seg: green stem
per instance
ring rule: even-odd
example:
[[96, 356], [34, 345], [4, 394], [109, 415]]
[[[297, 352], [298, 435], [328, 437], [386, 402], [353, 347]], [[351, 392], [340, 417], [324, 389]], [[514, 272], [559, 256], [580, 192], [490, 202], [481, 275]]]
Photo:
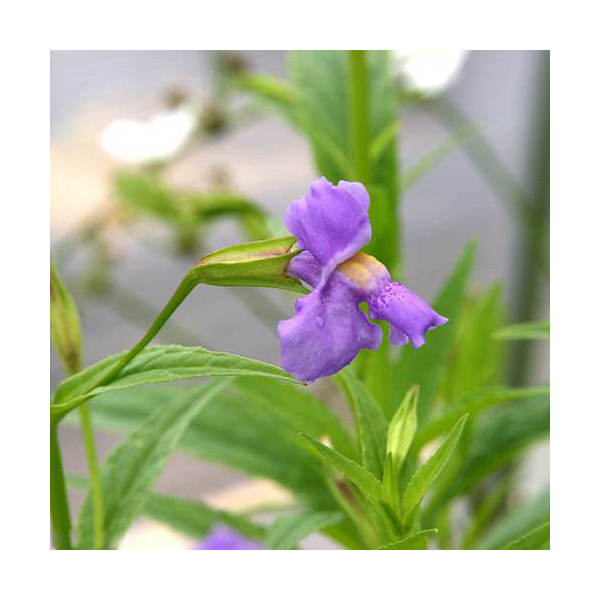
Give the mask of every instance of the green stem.
[[368, 92], [366, 50], [349, 50], [348, 55], [349, 76], [348, 105], [350, 124], [350, 143], [353, 160], [354, 174], [355, 179], [368, 186], [370, 179], [369, 147]]
[[[531, 175], [532, 189], [532, 198], [527, 215], [522, 225], [519, 257], [517, 263], [521, 266], [516, 275], [516, 286], [513, 317], [516, 322], [524, 322], [533, 320], [538, 317], [537, 312], [541, 296], [543, 280], [542, 274], [548, 273], [548, 241], [547, 237], [549, 212], [549, 52], [543, 52], [538, 73], [537, 92], [533, 110], [532, 129], [530, 140], [528, 171]], [[510, 376], [511, 383], [516, 386], [527, 384], [530, 374], [533, 346], [530, 340], [516, 343], [513, 349]]]
[[141, 339], [114, 367], [100, 382], [93, 385], [90, 390], [102, 384], [104, 385], [110, 383], [120, 373], [122, 369], [134, 359], [154, 338], [162, 328], [171, 316], [185, 299], [197, 285], [196, 277], [188, 274], [184, 278], [174, 293]]
[[51, 424], [50, 431], [50, 504], [51, 518], [53, 533], [53, 542], [56, 549], [63, 550], [68, 550], [72, 548], [70, 537], [71, 524], [69, 506], [61, 454], [58, 437], [58, 428], [57, 424]]
[[92, 496], [93, 510], [93, 529], [94, 549], [102, 549], [104, 541], [104, 515], [102, 483], [96, 449], [90, 409], [88, 404], [82, 404], [79, 408], [79, 412], [82, 435], [84, 442], [88, 471], [90, 479], [90, 487]]
[[108, 384], [116, 378], [119, 374], [155, 337], [175, 311], [196, 286], [198, 282], [197, 277], [193, 274], [188, 273], [184, 278], [174, 293], [148, 330], [136, 345], [120, 359], [116, 365], [109, 370], [101, 371], [96, 377], [91, 379], [86, 387], [80, 391], [77, 397], [58, 406], [50, 407], [56, 409], [50, 414], [56, 424], [69, 412], [86, 401], [86, 395], [98, 386]]

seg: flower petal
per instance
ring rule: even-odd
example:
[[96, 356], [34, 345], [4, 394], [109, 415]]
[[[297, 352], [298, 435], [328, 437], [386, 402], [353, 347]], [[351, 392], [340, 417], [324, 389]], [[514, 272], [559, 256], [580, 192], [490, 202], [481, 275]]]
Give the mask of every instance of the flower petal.
[[368, 215], [369, 199], [368, 194], [363, 185], [357, 182], [341, 182], [336, 187], [323, 177], [313, 182], [307, 195], [290, 204], [283, 221], [290, 232], [296, 236], [300, 248], [308, 250], [323, 268], [318, 287], [323, 287], [336, 266], [351, 257], [371, 240], [371, 228]]
[[220, 526], [216, 528], [201, 542], [192, 548], [199, 550], [260, 550], [265, 548], [256, 542], [247, 539], [228, 528]]
[[362, 348], [376, 349], [381, 342], [382, 334], [378, 326], [370, 323], [358, 306], [358, 299], [352, 291], [341, 279], [334, 276], [327, 284], [322, 293], [315, 291], [295, 302], [296, 313], [293, 318], [279, 322], [278, 326], [281, 348], [281, 366], [298, 379], [305, 381], [313, 381], [317, 378], [334, 374], [352, 361]]
[[438, 314], [421, 298], [400, 282], [388, 282], [377, 294], [373, 294], [368, 300], [371, 317], [377, 319], [386, 319], [392, 326], [390, 340], [392, 344], [399, 345], [406, 344], [409, 338], [416, 349], [425, 343], [425, 334], [428, 330], [444, 324], [449, 320]]
[[290, 260], [286, 271], [287, 274], [298, 278], [308, 284], [313, 288], [317, 286], [321, 278], [322, 268], [319, 262], [309, 252], [305, 250]]

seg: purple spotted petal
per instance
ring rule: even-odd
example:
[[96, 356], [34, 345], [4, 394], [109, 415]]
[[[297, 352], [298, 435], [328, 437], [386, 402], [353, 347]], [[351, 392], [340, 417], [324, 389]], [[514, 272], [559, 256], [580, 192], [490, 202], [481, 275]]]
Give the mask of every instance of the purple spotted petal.
[[444, 324], [449, 320], [438, 314], [421, 298], [401, 283], [390, 281], [377, 293], [369, 297], [368, 301], [371, 318], [387, 320], [391, 325], [391, 331], [390, 340], [392, 344], [401, 345], [408, 343], [409, 338], [415, 348], [422, 346], [425, 342], [425, 334], [428, 330]]
[[210, 535], [192, 549], [199, 550], [261, 550], [265, 548], [257, 543], [247, 539], [227, 528], [223, 527], [217, 527], [212, 531]]
[[357, 182], [340, 182], [337, 187], [322, 177], [314, 182], [306, 195], [291, 204], [285, 214], [284, 221], [290, 232], [296, 236], [300, 248], [308, 250], [320, 265], [322, 269], [319, 282], [316, 287], [323, 287], [336, 266], [351, 257], [371, 240], [371, 228], [368, 215], [369, 197], [363, 185]]
[[376, 349], [381, 342], [382, 334], [379, 327], [369, 322], [358, 306], [359, 298], [351, 288], [345, 284], [342, 278], [334, 274], [321, 292], [315, 291], [295, 302], [296, 316], [278, 323], [281, 350], [281, 366], [299, 380], [312, 381], [320, 377], [334, 374], [352, 361], [362, 348]]

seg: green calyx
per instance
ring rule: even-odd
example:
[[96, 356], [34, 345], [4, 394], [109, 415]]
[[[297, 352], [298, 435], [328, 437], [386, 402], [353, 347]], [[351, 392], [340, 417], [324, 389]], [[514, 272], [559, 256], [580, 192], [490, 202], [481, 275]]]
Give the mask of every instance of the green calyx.
[[296, 247], [296, 239], [292, 236], [286, 236], [231, 246], [206, 255], [190, 270], [189, 275], [198, 283], [217, 286], [237, 286], [272, 287], [289, 290], [298, 293], [306, 293], [306, 289], [298, 279], [288, 276], [286, 270], [291, 259], [302, 251]]

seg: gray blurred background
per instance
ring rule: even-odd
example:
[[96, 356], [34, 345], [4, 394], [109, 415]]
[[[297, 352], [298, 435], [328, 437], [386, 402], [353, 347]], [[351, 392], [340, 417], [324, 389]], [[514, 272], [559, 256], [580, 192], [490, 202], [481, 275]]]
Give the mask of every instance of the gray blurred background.
[[[211, 53], [203, 51], [59, 51], [51, 53], [51, 236], [55, 243], [110, 198], [110, 172], [116, 165], [100, 150], [99, 139], [103, 126], [117, 117], [148, 118], [164, 108], [163, 99], [168, 88], [182, 88], [199, 100], [211, 96]], [[516, 233], [506, 210], [462, 152], [458, 149], [406, 193], [403, 207], [406, 284], [426, 298], [432, 298], [468, 240], [477, 238], [479, 247], [474, 277], [475, 290], [497, 281], [508, 282], [516, 247]], [[168, 182], [185, 187], [208, 188], [216, 171], [226, 170], [231, 186], [258, 202], [279, 220], [289, 202], [304, 194], [315, 175], [307, 142], [281, 119], [273, 115], [244, 125], [198, 148], [168, 172]], [[448, 95], [482, 129], [513, 175], [527, 186], [525, 154], [538, 53], [530, 51], [472, 51]], [[207, 287], [195, 291], [173, 319], [185, 341], [167, 332], [158, 339], [164, 342], [191, 342], [272, 362], [279, 360], [275, 320], [259, 319], [247, 305], [253, 302], [252, 291]], [[118, 259], [115, 276], [121, 287], [143, 298], [150, 307], [160, 309], [192, 262], [169, 254], [170, 238], [160, 226], [148, 221], [131, 234], [118, 234], [113, 241]], [[145, 330], [141, 323], [134, 324], [108, 303], [83, 296], [74, 288], [82, 316], [86, 365], [133, 345]], [[209, 500], [234, 492], [245, 477], [222, 467], [176, 454], [156, 487], [162, 491]], [[423, 111], [413, 107], [406, 113], [401, 132], [402, 165], [408, 166], [447, 137], [447, 131]], [[77, 430], [65, 425], [61, 434], [67, 472], [85, 473], [84, 449]], [[533, 493], [548, 481], [548, 454], [546, 446], [533, 449], [524, 480], [527, 493]], [[254, 70], [285, 78], [285, 51], [250, 51], [245, 53]], [[222, 221], [205, 238], [203, 252], [241, 241], [236, 225]], [[85, 251], [69, 262], [63, 274], [67, 283], [76, 282], [86, 262]], [[548, 355], [541, 344], [536, 356], [536, 380], [548, 378]], [[278, 291], [265, 292], [284, 314], [292, 311], [288, 297]], [[118, 436], [99, 435], [101, 458], [118, 442]], [[51, 380], [53, 385], [64, 375], [59, 361], [52, 355]], [[540, 318], [546, 318], [548, 306], [540, 306]], [[507, 303], [512, 292], [509, 286], [505, 291]], [[74, 493], [75, 507], [81, 495]]]

